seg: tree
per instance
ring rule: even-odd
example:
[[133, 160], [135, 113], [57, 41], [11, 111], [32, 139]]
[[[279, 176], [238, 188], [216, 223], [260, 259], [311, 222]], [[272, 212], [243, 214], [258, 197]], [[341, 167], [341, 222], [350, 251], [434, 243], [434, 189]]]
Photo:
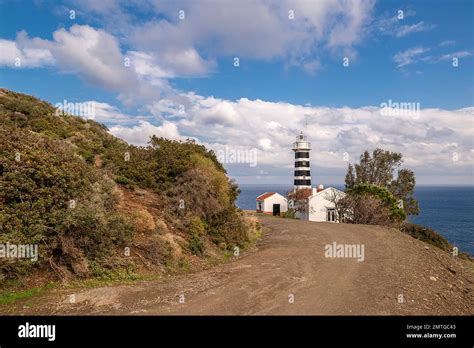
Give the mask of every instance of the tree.
[[353, 187], [354, 188], [347, 189], [345, 193], [335, 191], [326, 195], [326, 199], [333, 203], [337, 214], [337, 221], [342, 222], [360, 224], [373, 224], [391, 226], [399, 226], [406, 218], [406, 214], [403, 209], [398, 207], [397, 200], [388, 189], [376, 185], [368, 184], [361, 184]]
[[345, 185], [346, 189], [351, 188], [355, 185], [355, 180], [354, 169], [352, 165], [353, 164], [349, 164], [347, 173], [345, 179]]
[[331, 190], [330, 193], [325, 193], [325, 199], [333, 203], [336, 213], [336, 222], [343, 222], [350, 221], [353, 211], [352, 207], [349, 201], [346, 197], [346, 193], [335, 190]]
[[[361, 155], [359, 163], [354, 165], [349, 164], [345, 180], [346, 189], [351, 189], [359, 185], [367, 184], [387, 188], [393, 196], [399, 200], [403, 201], [403, 209], [407, 215], [417, 215], [419, 211], [418, 203], [413, 196], [416, 182], [414, 172], [408, 169], [399, 169], [403, 161], [401, 153], [392, 152], [377, 148], [370, 154], [367, 150]], [[397, 171], [397, 178], [394, 178], [394, 171]]]
[[359, 224], [382, 225], [388, 226], [397, 224], [397, 223], [390, 219], [390, 211], [386, 204], [383, 203], [382, 200], [374, 195], [366, 194], [349, 194], [343, 198], [339, 205], [346, 207], [348, 213], [345, 218], [344, 222]]
[[287, 192], [287, 196], [289, 201], [289, 208], [294, 210], [297, 215], [301, 215], [305, 216], [309, 213], [308, 210], [308, 206], [307, 201], [308, 197], [312, 194], [312, 189], [295, 189], [297, 190]]
[[397, 179], [393, 180], [390, 185], [389, 189], [395, 197], [403, 200], [403, 205], [405, 212], [409, 215], [417, 215], [419, 212], [419, 206], [417, 200], [413, 196], [414, 189], [416, 184], [415, 177], [413, 171], [406, 169], [402, 169], [398, 171]]

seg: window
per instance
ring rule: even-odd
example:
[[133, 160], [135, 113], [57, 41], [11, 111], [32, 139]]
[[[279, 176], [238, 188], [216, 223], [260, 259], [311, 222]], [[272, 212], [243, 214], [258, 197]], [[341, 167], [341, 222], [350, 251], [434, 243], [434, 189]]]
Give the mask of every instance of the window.
[[336, 220], [336, 213], [335, 208], [327, 208], [327, 220], [325, 221], [331, 222], [335, 222]]

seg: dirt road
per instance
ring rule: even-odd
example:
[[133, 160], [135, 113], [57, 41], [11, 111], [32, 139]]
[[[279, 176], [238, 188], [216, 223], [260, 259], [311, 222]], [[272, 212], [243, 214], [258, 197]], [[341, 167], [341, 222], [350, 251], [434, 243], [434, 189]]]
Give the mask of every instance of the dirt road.
[[[113, 286], [81, 291], [63, 291], [50, 298], [40, 307], [28, 309], [25, 313], [60, 314], [108, 314], [112, 315], [129, 314], [145, 315], [176, 314], [205, 315], [240, 315], [279, 314], [301, 315], [410, 314], [472, 314], [472, 269], [468, 270], [463, 262], [435, 248], [412, 238], [397, 231], [375, 226], [317, 223], [268, 217], [260, 217], [266, 232], [255, 250], [244, 254], [230, 262], [199, 273], [171, 277], [165, 281], [148, 281], [133, 285]], [[325, 258], [325, 245], [334, 243], [341, 244], [363, 244], [365, 253], [363, 262], [353, 258]]]

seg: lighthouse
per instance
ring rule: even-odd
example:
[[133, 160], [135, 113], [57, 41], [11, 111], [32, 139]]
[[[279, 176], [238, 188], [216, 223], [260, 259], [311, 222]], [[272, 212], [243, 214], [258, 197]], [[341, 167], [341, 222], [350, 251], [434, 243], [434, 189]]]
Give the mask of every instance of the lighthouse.
[[311, 149], [311, 144], [308, 140], [306, 134], [305, 136], [302, 131], [296, 138], [296, 142], [293, 143], [293, 147], [292, 149], [295, 153], [295, 160], [294, 183], [294, 189], [311, 189], [310, 161], [309, 157], [309, 153]]

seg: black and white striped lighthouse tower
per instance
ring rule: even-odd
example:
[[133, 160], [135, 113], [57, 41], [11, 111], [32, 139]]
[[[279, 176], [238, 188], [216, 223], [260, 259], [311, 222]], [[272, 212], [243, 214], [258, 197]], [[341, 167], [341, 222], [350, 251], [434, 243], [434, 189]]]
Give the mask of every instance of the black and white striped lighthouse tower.
[[295, 153], [295, 160], [294, 183], [294, 189], [306, 189], [311, 188], [310, 162], [309, 153], [311, 149], [311, 144], [308, 140], [306, 134], [305, 136], [302, 131], [296, 138], [296, 142], [293, 143], [293, 147], [292, 149]]

